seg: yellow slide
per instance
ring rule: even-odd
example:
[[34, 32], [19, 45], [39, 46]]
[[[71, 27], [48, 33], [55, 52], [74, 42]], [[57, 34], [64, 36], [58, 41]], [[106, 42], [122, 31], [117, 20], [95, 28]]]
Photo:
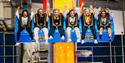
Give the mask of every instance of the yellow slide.
[[74, 55], [75, 48], [73, 43], [69, 42], [68, 43], [64, 42], [59, 42], [61, 43], [55, 43], [53, 46], [54, 50], [53, 48], [54, 52], [53, 53], [54, 59], [54, 63], [75, 63], [75, 53]]
[[64, 12], [65, 10], [69, 10], [73, 8], [73, 0], [53, 0], [53, 7], [59, 9], [60, 9], [61, 12]]

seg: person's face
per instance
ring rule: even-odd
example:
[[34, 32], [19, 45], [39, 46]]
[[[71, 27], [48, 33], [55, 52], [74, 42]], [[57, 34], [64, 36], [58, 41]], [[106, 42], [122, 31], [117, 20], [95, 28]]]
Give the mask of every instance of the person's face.
[[54, 11], [54, 16], [57, 17], [59, 16], [59, 11], [57, 10]]
[[104, 18], [106, 17], [106, 12], [102, 12], [101, 16]]
[[41, 17], [42, 14], [42, 10], [39, 10], [38, 13]]
[[28, 15], [29, 14], [25, 11], [24, 10], [23, 17], [27, 17]]
[[87, 17], [88, 16], [90, 15], [90, 11], [88, 10], [87, 9], [85, 13]]
[[75, 14], [74, 11], [71, 11], [70, 14], [71, 17], [74, 17]]

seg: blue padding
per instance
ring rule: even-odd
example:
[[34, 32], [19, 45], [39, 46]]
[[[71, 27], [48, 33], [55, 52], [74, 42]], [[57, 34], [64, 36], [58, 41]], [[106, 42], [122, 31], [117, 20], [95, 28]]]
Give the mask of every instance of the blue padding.
[[71, 32], [71, 36], [72, 42], [76, 42], [77, 40], [76, 34], [74, 29], [72, 29]]
[[108, 30], [104, 28], [102, 36], [102, 39], [98, 39], [98, 40], [107, 42], [108, 40], [109, 42], [109, 36], [107, 31]]
[[39, 36], [43, 36], [44, 34], [43, 29], [40, 29], [38, 32]]
[[65, 31], [66, 29], [66, 19], [64, 17], [63, 22], [63, 27]]
[[100, 32], [98, 30], [97, 21], [95, 21], [95, 28], [96, 32]]
[[[38, 31], [38, 35], [43, 37], [44, 38], [45, 38], [44, 35], [43, 29], [41, 29]], [[41, 39], [43, 40], [40, 40], [40, 42], [45, 42], [45, 39]]]
[[50, 29], [50, 18], [48, 18], [48, 32]]
[[49, 42], [61, 42], [62, 41], [60, 35], [59, 31], [57, 30], [59, 29], [56, 29], [54, 35], [53, 34], [53, 39], [50, 39]]
[[79, 20], [79, 29], [82, 34], [82, 23], [80, 18]]
[[[103, 34], [102, 35], [102, 39], [99, 39], [99, 31], [97, 25], [97, 21], [94, 21], [95, 23], [96, 34], [98, 42], [109, 42], [109, 36], [107, 31], [108, 30], [104, 28]], [[58, 29], [56, 29], [54, 35], [53, 39], [49, 39], [49, 42], [62, 42], [63, 41], [63, 42], [67, 40], [67, 36], [65, 36], [65, 40], [62, 40], [61, 39], [60, 34]], [[25, 29], [21, 32], [20, 41], [21, 42], [31, 42], [30, 37], [27, 31]], [[110, 24], [112, 31], [112, 38], [114, 41], [115, 34], [114, 29], [114, 25], [113, 18], [111, 18]], [[76, 42], [77, 40], [76, 34], [73, 28], [71, 31], [71, 38], [73, 42]], [[17, 40], [16, 35], [16, 34], [18, 30], [18, 19], [19, 18], [15, 17], [15, 37]], [[90, 28], [88, 28], [86, 33], [84, 34], [87, 36], [93, 36], [92, 32]], [[82, 32], [82, 26], [81, 19], [79, 19], [79, 27], [81, 34]], [[63, 22], [63, 24], [64, 22], [63, 27], [66, 32], [66, 22], [65, 17]], [[50, 29], [50, 17], [48, 20], [48, 32]], [[40, 36], [44, 36], [43, 30], [42, 32], [40, 29], [39, 34]], [[32, 18], [31, 22], [32, 20], [32, 32], [34, 27], [33, 23], [34, 23], [33, 19]], [[85, 40], [85, 42], [94, 42], [94, 40]], [[41, 42], [44, 42], [44, 40], [41, 40]]]
[[59, 32], [58, 28], [57, 30], [56, 28], [55, 33]]
[[112, 16], [109, 18], [111, 19], [110, 24], [112, 31], [112, 38], [114, 41], [115, 36], [114, 25], [114, 21]]
[[88, 28], [85, 34], [85, 36], [93, 36], [93, 35], [90, 28]]

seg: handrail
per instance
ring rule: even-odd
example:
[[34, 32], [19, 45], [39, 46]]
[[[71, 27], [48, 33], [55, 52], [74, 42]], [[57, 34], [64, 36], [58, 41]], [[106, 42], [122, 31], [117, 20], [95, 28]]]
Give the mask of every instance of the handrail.
[[[91, 46], [85, 46], [87, 45], [83, 46], [77, 46], [77, 48], [91, 48], [91, 49], [93, 53], [93, 48], [108, 48], [106, 47], [110, 48], [110, 47], [115, 50], [112, 51], [112, 53], [115, 53], [111, 55], [110, 54], [109, 50], [108, 53], [104, 55], [102, 54], [98, 55], [96, 54], [97, 55], [91, 54], [93, 55], [88, 57], [93, 59], [92, 60], [93, 62], [95, 57], [106, 58], [112, 58], [112, 61], [114, 59], [115, 63], [117, 60], [116, 56], [117, 57], [125, 57], [125, 55], [121, 54], [119, 54], [119, 55], [114, 52], [116, 52], [116, 48], [119, 48], [120, 46], [120, 50], [121, 48], [125, 48], [125, 45], [121, 46], [117, 45], [119, 46], [111, 45], [111, 47], [109, 43], [108, 44], [103, 46], [102, 44], [101, 46], [99, 45], [95, 46], [97, 45]], [[12, 57], [13, 61], [12, 62], [14, 63], [14, 60], [16, 60], [15, 57], [19, 57], [19, 55], [14, 53], [16, 52], [15, 51], [14, 52], [16, 45], [6, 45], [5, 42], [5, 37], [6, 35], [4, 34], [14, 34], [14, 32], [0, 32], [1, 33], [3, 33], [3, 37], [4, 41], [3, 39], [3, 44], [1, 45], [0, 46], [1, 47], [5, 48], [2, 50], [4, 50], [3, 53], [5, 55], [0, 55], [0, 58], [4, 58], [4, 63], [6, 62], [6, 58], [11, 57]], [[12, 47], [12, 55], [7, 55], [5, 54], [6, 50], [6, 47]], [[85, 57], [83, 56], [76, 56], [79, 57]], [[76, 50], [79, 51], [83, 51], [81, 50]], [[120, 43], [121, 43], [121, 42], [120, 41]], [[111, 60], [110, 59], [110, 61], [111, 61]], [[114, 57], [114, 58], [113, 58], [113, 57]]]

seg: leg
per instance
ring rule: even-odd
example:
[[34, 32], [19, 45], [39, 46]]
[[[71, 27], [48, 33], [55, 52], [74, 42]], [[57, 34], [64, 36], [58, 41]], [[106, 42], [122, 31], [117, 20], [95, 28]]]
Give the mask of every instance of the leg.
[[36, 41], [37, 43], [39, 39], [38, 33], [39, 29], [40, 28], [36, 27], [34, 29], [34, 38]]
[[81, 39], [81, 36], [80, 31], [78, 27], [75, 27], [74, 29], [76, 33], [77, 38], [80, 42]]
[[107, 28], [109, 36], [109, 38], [112, 34], [112, 31], [110, 27]]
[[33, 34], [31, 30], [31, 28], [26, 28], [26, 29], [29, 34], [31, 38], [32, 41], [33, 39], [33, 35], [31, 34]]
[[17, 41], [19, 41], [21, 32], [24, 28], [20, 27], [18, 28], [17, 37]]
[[92, 31], [92, 35], [93, 34], [95, 41], [94, 39], [94, 44], [98, 44], [97, 38], [96, 35], [96, 31], [94, 27], [93, 27], [89, 29], [93, 30]]
[[103, 27], [100, 27], [99, 32], [100, 38], [101, 40], [103, 29]]
[[49, 38], [51, 35], [52, 37], [54, 33], [56, 28], [54, 27], [52, 27], [49, 32]]
[[63, 27], [58, 27], [59, 31], [61, 37], [64, 36], [64, 31]]
[[84, 27], [82, 30], [82, 39], [84, 39], [85, 38], [85, 34], [87, 30], [87, 27]]
[[48, 41], [48, 32], [47, 28], [43, 28], [44, 36], [45, 36], [45, 40]]
[[92, 33], [94, 37], [95, 40], [96, 38], [96, 31], [94, 27], [93, 27], [89, 29], [93, 30], [92, 31]]
[[68, 27], [67, 26], [66, 33], [68, 40], [68, 42], [71, 41], [71, 29], [72, 28]]
[[107, 28], [110, 40], [112, 40], [112, 31], [110, 27]]

